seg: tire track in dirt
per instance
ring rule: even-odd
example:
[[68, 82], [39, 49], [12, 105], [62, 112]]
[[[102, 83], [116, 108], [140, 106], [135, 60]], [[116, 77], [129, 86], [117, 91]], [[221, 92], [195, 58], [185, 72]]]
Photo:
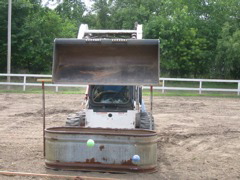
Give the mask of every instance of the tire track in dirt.
[[[41, 95], [25, 94], [14, 94], [6, 95], [0, 94], [1, 106], [7, 107], [1, 111], [0, 124], [1, 122], [0, 133], [0, 170], [9, 170], [43, 173], [50, 173], [104, 177], [111, 177], [121, 179], [138, 179], [142, 180], [149, 179], [230, 179], [236, 179], [240, 177], [240, 141], [239, 136], [240, 123], [239, 119], [240, 115], [240, 98], [220, 98], [198, 97], [154, 97], [154, 105], [153, 110], [159, 136], [158, 151], [158, 172], [151, 174], [127, 174], [89, 173], [62, 171], [57, 172], [45, 169], [42, 154], [42, 138]], [[81, 109], [81, 100], [85, 96], [81, 95], [46, 94], [46, 101], [47, 123], [48, 127], [64, 125], [67, 114], [76, 112]], [[149, 107], [149, 97], [144, 97], [148, 109]], [[2, 131], [5, 125], [7, 129]]]

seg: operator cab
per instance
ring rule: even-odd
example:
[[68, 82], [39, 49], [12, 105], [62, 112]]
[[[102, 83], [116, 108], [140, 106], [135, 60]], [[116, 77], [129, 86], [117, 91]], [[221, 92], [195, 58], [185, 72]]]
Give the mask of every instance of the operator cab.
[[133, 86], [118, 86], [98, 85], [90, 85], [89, 88], [89, 102], [90, 109], [95, 109], [93, 110], [97, 112], [114, 111], [122, 111], [124, 112], [128, 110], [132, 110], [133, 108]]

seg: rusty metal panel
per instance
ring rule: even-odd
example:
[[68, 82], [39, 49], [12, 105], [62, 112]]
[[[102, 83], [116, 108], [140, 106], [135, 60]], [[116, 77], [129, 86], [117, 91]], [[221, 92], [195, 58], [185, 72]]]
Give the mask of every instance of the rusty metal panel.
[[98, 39], [94, 40], [76, 39], [55, 39], [53, 63], [53, 82], [60, 84], [62, 83], [67, 84], [85, 84], [108, 85], [157, 85], [159, 82], [159, 40], [146, 40], [134, 39], [124, 40]]
[[[157, 163], [157, 132], [146, 130], [132, 130], [114, 129], [92, 128], [70, 127], [53, 127], [45, 130], [45, 147], [46, 152], [45, 161], [46, 167], [55, 169], [72, 170], [102, 171], [107, 172], [152, 172], [156, 171]], [[88, 147], [86, 143], [88, 139], [93, 139], [95, 143], [94, 147]], [[140, 155], [140, 162], [133, 162], [131, 158], [135, 155]]]

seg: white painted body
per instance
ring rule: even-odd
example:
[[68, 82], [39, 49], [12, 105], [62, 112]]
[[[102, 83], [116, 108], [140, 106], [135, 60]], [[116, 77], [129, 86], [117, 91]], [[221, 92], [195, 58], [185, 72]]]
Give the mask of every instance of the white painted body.
[[142, 39], [143, 29], [142, 31], [142, 26], [141, 24], [137, 24], [136, 29], [137, 30], [89, 30], [88, 25], [86, 24], [81, 24], [79, 28], [78, 35], [77, 39], [83, 39], [86, 34], [95, 34], [93, 33], [100, 34], [136, 34], [136, 39]]
[[124, 129], [122, 128], [129, 129], [135, 129], [135, 125], [137, 110], [129, 110], [126, 112], [95, 112], [91, 109], [86, 109], [86, 122], [85, 126], [87, 127], [96, 128], [111, 128]]

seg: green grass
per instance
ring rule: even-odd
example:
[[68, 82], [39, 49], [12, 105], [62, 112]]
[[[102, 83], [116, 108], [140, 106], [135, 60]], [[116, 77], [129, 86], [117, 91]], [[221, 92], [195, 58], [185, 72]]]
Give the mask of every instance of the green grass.
[[[237, 89], [238, 86], [237, 83], [224, 83], [208, 82], [203, 82], [202, 84], [202, 88], [215, 88], [232, 89]], [[181, 87], [198, 88], [199, 86], [199, 82], [187, 82], [171, 81], [166, 81], [165, 84], [166, 87]]]
[[[0, 93], [16, 93], [33, 94], [40, 94], [42, 93], [42, 89], [39, 85], [39, 87], [33, 86], [28, 86], [26, 87], [26, 91], [23, 91], [23, 87], [21, 86], [11, 86], [10, 90], [7, 89], [7, 86], [6, 86], [1, 87], [0, 85]], [[55, 92], [55, 87], [45, 87], [45, 93], [48, 94], [84, 94], [85, 92], [85, 88], [63, 87], [59, 87], [59, 92]]]
[[[197, 91], [182, 91], [178, 90], [178, 91], [169, 90], [165, 90], [165, 94], [164, 92], [163, 94], [161, 90], [154, 90], [153, 95], [156, 96], [200, 96], [221, 97], [235, 97], [240, 98], [240, 96], [238, 96], [236, 92], [202, 92], [201, 96]], [[28, 86], [27, 85], [25, 93], [22, 89], [24, 88], [21, 86], [11, 86], [11, 90], [7, 90], [7, 86], [0, 86], [0, 93], [24, 93], [35, 94], [39, 94], [43, 93], [41, 87]], [[85, 88], [65, 87], [59, 87], [59, 92], [55, 92], [55, 87], [45, 87], [45, 90], [46, 94], [84, 94], [85, 92]], [[233, 89], [237, 89], [237, 83], [220, 83], [204, 82], [202, 87], [205, 88], [214, 88]], [[200, 83], [196, 82], [175, 82], [167, 81], [164, 86], [171, 87], [181, 87], [198, 88]], [[143, 93], [144, 96], [148, 96], [150, 95], [150, 91], [148, 90], [144, 90]]]
[[[237, 95], [237, 93], [230, 93], [224, 92], [226, 93], [220, 92], [211, 92], [209, 93], [205, 92], [201, 94], [197, 94], [199, 93], [196, 91], [168, 91], [164, 93], [163, 93], [160, 91], [158, 91], [154, 90], [153, 95], [156, 96], [181, 96], [198, 97], [204, 96], [207, 97], [229, 97], [240, 98], [240, 96]], [[143, 96], [150, 96], [150, 94], [149, 90], [144, 90], [143, 92]]]
[[[239, 97], [236, 92], [213, 92], [211, 91], [207, 92], [205, 91], [201, 93], [200, 95], [198, 91], [186, 91], [174, 90], [176, 91], [170, 90], [165, 90], [165, 92], [163, 94], [161, 90], [154, 90], [154, 96], [199, 96], [226, 97]], [[236, 83], [225, 83], [207, 82], [203, 82], [202, 84], [202, 88], [210, 88], [229, 89], [236, 89], [238, 88], [238, 84]], [[189, 82], [171, 81], [166, 81], [165, 83], [165, 87], [176, 87], [195, 88], [199, 88], [199, 82]], [[150, 94], [149, 90], [144, 90], [143, 95], [149, 96]]]

